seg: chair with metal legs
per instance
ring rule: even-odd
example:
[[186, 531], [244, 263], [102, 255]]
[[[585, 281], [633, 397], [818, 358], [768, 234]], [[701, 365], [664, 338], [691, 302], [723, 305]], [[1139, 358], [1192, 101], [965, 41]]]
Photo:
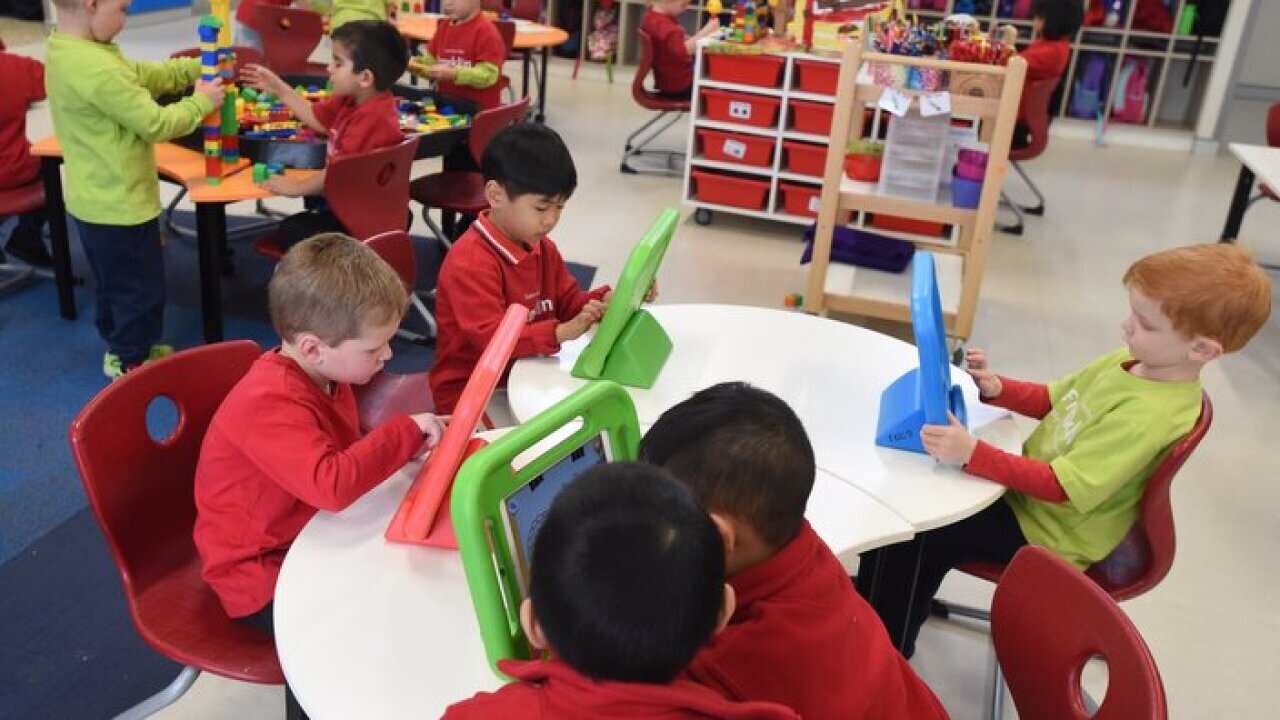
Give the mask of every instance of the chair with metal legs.
[[1010, 164], [1038, 200], [1035, 206], [1027, 206], [1014, 202], [1006, 191], [1002, 189], [1001, 205], [1010, 208], [1018, 220], [1015, 224], [998, 226], [1000, 231], [1020, 236], [1024, 230], [1025, 215], [1042, 216], [1045, 209], [1045, 199], [1043, 194], [1020, 165], [1022, 161], [1033, 159], [1042, 154], [1048, 145], [1049, 105], [1053, 94], [1059, 82], [1059, 77], [1034, 81], [1026, 85], [1021, 100], [1021, 115], [1030, 135], [1030, 143], [1025, 147], [1011, 149], [1009, 153]]
[[[640, 61], [632, 81], [632, 96], [640, 106], [658, 113], [627, 138], [619, 170], [627, 174], [646, 173], [679, 176], [685, 155], [681, 150], [651, 150], [647, 147], [679, 120], [686, 113], [690, 112], [691, 102], [687, 99], [677, 99], [666, 97], [645, 87], [645, 81], [652, 68], [654, 53], [652, 38], [642, 28], [638, 32], [641, 51]], [[643, 156], [652, 156], [665, 158], [662, 166], [650, 168], [638, 168], [631, 165], [631, 159]]]

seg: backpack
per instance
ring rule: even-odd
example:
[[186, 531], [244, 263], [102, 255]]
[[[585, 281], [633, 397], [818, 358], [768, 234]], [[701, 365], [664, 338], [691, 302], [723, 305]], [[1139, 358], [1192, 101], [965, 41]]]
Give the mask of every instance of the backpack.
[[1118, 121], [1130, 123], [1142, 123], [1145, 117], [1149, 98], [1148, 90], [1151, 63], [1150, 58], [1131, 58], [1126, 59], [1118, 77], [1118, 91], [1113, 104], [1112, 115]]
[[1084, 26], [1099, 26], [1118, 27], [1122, 25], [1127, 17], [1127, 8], [1128, 0], [1089, 0], [1083, 22]]
[[1082, 69], [1077, 73], [1069, 109], [1070, 114], [1076, 117], [1091, 119], [1095, 118], [1101, 113], [1105, 99], [1105, 92], [1110, 63], [1107, 57], [1101, 54], [1089, 53], [1084, 60]]
[[908, 5], [909, 9], [918, 9], [940, 11], [946, 11], [946, 0], [909, 0]]
[[1174, 24], [1171, 9], [1165, 0], [1138, 0], [1134, 13], [1132, 28], [1142, 30], [1163, 33], [1172, 33]]

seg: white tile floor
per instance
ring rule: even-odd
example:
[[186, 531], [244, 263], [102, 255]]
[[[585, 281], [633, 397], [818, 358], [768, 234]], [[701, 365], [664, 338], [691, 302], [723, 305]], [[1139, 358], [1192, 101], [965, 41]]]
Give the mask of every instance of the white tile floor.
[[[1280, 594], [1280, 582], [1271, 570], [1280, 541], [1280, 463], [1272, 452], [1280, 389], [1280, 319], [1273, 319], [1247, 349], [1210, 367], [1203, 378], [1216, 406], [1216, 425], [1173, 485], [1179, 541], [1177, 563], [1159, 588], [1125, 605], [1158, 660], [1174, 718], [1275, 718], [1268, 706], [1279, 674], [1280, 615], [1271, 604]], [[1130, 261], [1159, 248], [1217, 239], [1238, 169], [1231, 159], [1055, 141], [1045, 155], [1027, 166], [1050, 200], [1047, 216], [1030, 220], [1025, 238], [995, 237], [972, 342], [989, 350], [999, 371], [1047, 381], [1116, 346], [1125, 301], [1119, 278]], [[618, 158], [625, 136], [646, 117], [631, 101], [627, 72], [608, 85], [599, 66], [587, 66], [578, 81], [570, 80], [571, 63], [556, 61], [551, 66], [549, 124], [564, 136], [578, 162], [580, 185], [554, 235], [565, 257], [598, 266], [602, 278], [615, 277], [636, 237], [661, 207], [679, 204], [678, 180], [618, 174]], [[719, 216], [709, 228], [685, 221], [661, 272], [662, 302], [715, 301], [779, 307], [785, 293], [804, 289], [796, 228]], [[914, 663], [956, 718], [980, 718], [990, 669], [986, 636], [963, 627], [933, 621], [925, 628]], [[171, 718], [275, 718], [281, 716], [282, 691], [225, 681], [205, 675], [188, 695], [161, 716]], [[191, 22], [127, 30], [121, 41], [129, 56], [158, 59], [195, 40]], [[1241, 239], [1280, 261], [1280, 242], [1272, 229], [1280, 219], [1280, 206], [1258, 205], [1249, 215]], [[953, 576], [943, 588], [947, 597], [986, 605], [991, 589], [983, 583]], [[32, 138], [50, 133], [47, 111], [40, 110], [31, 123]], [[670, 132], [673, 147], [684, 144], [684, 127]], [[40, 57], [42, 46], [16, 49]]]

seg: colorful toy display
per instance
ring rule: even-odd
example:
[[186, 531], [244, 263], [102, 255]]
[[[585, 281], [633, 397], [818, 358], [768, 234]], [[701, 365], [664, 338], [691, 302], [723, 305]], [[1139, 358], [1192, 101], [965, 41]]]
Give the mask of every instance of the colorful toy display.
[[401, 131], [412, 133], [427, 133], [454, 128], [462, 128], [469, 126], [469, 116], [457, 113], [451, 106], [438, 106], [430, 99], [418, 101], [401, 98], [398, 104]]
[[[201, 17], [198, 26], [198, 35], [200, 40], [201, 62], [201, 81], [212, 82], [220, 78], [222, 74], [222, 50], [219, 46], [219, 35], [224, 23], [212, 14]], [[209, 184], [219, 184], [221, 179], [222, 151], [221, 141], [223, 118], [223, 112], [221, 108], [207, 115], [202, 122], [201, 128], [205, 160], [206, 180]]]

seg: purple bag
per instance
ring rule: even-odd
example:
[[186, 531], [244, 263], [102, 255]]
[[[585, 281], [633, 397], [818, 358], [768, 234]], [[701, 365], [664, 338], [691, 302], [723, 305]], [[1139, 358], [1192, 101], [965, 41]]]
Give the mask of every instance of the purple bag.
[[[912, 243], [888, 237], [864, 230], [837, 225], [834, 231], [831, 254], [832, 261], [896, 273], [902, 273], [910, 262], [915, 250]], [[810, 226], [804, 234], [805, 246], [800, 263], [805, 264], [812, 260], [816, 224]]]

